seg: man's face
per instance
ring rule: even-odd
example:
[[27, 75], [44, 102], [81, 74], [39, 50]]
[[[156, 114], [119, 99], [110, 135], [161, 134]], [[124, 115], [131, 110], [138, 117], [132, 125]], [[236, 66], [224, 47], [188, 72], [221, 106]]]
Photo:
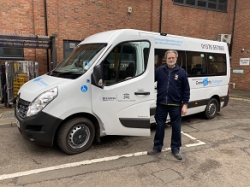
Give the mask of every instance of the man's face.
[[167, 54], [167, 64], [171, 66], [175, 65], [176, 64], [177, 58], [175, 54], [176, 53], [171, 53], [173, 52]]

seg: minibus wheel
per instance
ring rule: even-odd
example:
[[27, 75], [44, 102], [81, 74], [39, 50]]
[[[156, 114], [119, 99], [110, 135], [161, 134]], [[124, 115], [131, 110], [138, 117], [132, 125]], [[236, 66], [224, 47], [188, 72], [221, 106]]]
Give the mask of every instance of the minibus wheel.
[[218, 102], [215, 98], [211, 98], [213, 99], [210, 99], [208, 103], [204, 112], [205, 117], [208, 119], [213, 119], [216, 115], [218, 111]]
[[93, 124], [89, 119], [81, 117], [77, 117], [69, 120], [62, 125], [58, 132], [57, 141], [57, 143], [61, 150], [68, 154], [75, 154], [80, 153], [85, 151], [92, 145], [94, 138], [95, 133], [95, 129]]

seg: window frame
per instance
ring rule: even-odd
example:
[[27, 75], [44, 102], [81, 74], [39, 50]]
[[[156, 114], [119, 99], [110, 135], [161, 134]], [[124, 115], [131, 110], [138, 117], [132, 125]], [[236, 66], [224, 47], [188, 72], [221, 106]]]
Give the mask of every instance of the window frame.
[[[228, 0], [224, 3], [222, 1], [222, 4], [219, 0], [215, 0], [217, 1], [215, 2], [211, 0], [194, 0], [195, 2], [195, 4], [193, 5], [187, 3], [188, 0], [182, 0], [182, 2], [179, 1], [181, 0], [173, 0], [173, 4], [178, 5], [180, 5], [192, 7], [204, 9], [218, 11], [223, 12], [227, 12], [228, 2]], [[198, 6], [199, 1], [200, 2], [206, 3], [206, 6]], [[216, 8], [209, 8], [209, 5], [212, 4], [216, 5]], [[225, 9], [220, 9], [221, 6], [225, 7]]]
[[[20, 60], [23, 60], [24, 58], [24, 48], [12, 47], [0, 47], [0, 59], [13, 59], [18, 60], [16, 59]], [[15, 49], [20, 50], [20, 55], [5, 55], [4, 53], [4, 49]]]
[[[65, 60], [74, 49], [81, 41], [79, 40], [63, 40], [63, 57]], [[70, 46], [72, 44], [75, 46]]]

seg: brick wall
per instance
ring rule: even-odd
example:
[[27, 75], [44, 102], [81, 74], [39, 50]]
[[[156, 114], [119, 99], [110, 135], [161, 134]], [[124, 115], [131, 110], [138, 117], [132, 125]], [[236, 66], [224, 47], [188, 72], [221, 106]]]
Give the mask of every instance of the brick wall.
[[218, 34], [225, 33], [231, 33], [232, 29], [232, 21], [233, 13], [232, 4], [232, 0], [228, 0], [228, 13], [226, 13], [215, 11], [196, 8], [178, 5], [173, 4], [172, 1], [165, 0], [163, 4], [163, 32], [172, 34], [188, 36], [207, 39], [216, 40]]
[[[250, 17], [250, 1], [248, 0], [238, 0], [237, 3], [236, 15], [235, 26], [235, 31], [233, 43], [233, 54], [231, 60], [231, 73], [234, 69], [237, 70], [244, 70], [244, 74], [238, 74], [232, 73], [231, 76], [231, 82], [236, 83], [236, 88], [239, 89], [250, 90], [250, 66], [241, 66], [239, 62], [240, 62], [240, 58], [250, 58], [250, 31], [249, 33], [250, 27], [249, 21]], [[244, 52], [241, 51], [242, 48], [244, 48]]]
[[[97, 32], [115, 29], [126, 28], [134, 28], [144, 30], [152, 30], [153, 25], [157, 26], [158, 22], [157, 23], [151, 22], [152, 12], [155, 9], [159, 9], [158, 3], [153, 4], [151, 0], [126, 1], [122, 0], [90, 1], [83, 1], [66, 0], [62, 1], [58, 1], [54, 3], [49, 3], [48, 5], [49, 19], [48, 17], [49, 27], [49, 34], [56, 34], [58, 61], [61, 62], [63, 55], [63, 40], [81, 40], [86, 37]], [[129, 16], [127, 10], [128, 6], [132, 7], [132, 12]]]

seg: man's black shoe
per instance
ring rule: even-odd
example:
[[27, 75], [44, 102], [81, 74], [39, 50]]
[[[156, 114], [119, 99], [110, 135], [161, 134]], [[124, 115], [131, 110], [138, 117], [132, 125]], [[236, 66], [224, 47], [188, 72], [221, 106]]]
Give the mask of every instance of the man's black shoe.
[[147, 151], [148, 156], [149, 155], [153, 155], [161, 153], [161, 151], [156, 150], [152, 149], [154, 150]]
[[182, 156], [181, 155], [179, 152], [173, 153], [172, 151], [173, 156], [178, 160], [182, 160]]

